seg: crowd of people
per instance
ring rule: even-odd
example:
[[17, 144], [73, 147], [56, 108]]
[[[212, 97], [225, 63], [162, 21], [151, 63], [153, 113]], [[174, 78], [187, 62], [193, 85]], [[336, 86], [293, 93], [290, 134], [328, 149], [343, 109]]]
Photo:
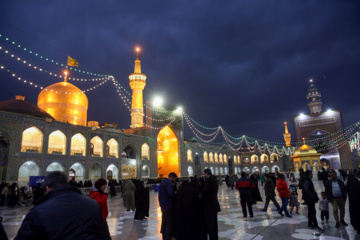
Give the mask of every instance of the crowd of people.
[[[15, 239], [70, 239], [74, 238], [89, 239], [111, 239], [107, 222], [108, 212], [108, 196], [117, 197], [115, 186], [120, 186], [124, 207], [127, 212], [135, 211], [134, 220], [146, 220], [149, 216], [149, 188], [144, 181], [135, 179], [118, 181], [112, 180], [98, 179], [94, 184], [89, 180], [83, 182], [68, 181], [66, 176], [60, 172], [52, 172], [45, 178], [43, 186], [39, 184], [32, 189], [28, 186], [20, 187], [16, 184], [2, 183], [0, 187], [1, 198], [0, 203], [13, 207], [30, 195], [33, 200], [34, 207], [26, 216]], [[356, 170], [332, 170], [328, 171], [324, 169], [318, 173], [318, 178], [323, 181], [324, 188], [319, 197], [312, 181], [313, 175], [312, 171], [300, 169], [297, 177], [293, 172], [285, 173], [278, 172], [262, 174], [241, 172], [239, 179], [237, 175], [225, 176], [225, 182], [228, 188], [238, 190], [244, 219], [249, 221], [254, 220], [253, 205], [263, 201], [259, 188], [263, 186], [265, 194], [265, 203], [261, 211], [267, 212], [270, 201], [273, 202], [279, 215], [291, 218], [295, 208], [295, 214], [299, 214], [300, 201], [307, 205], [308, 227], [320, 231], [324, 230], [319, 226], [316, 216], [316, 203], [321, 213], [321, 224], [328, 223], [330, 216], [330, 205], [336, 223], [335, 227], [348, 226], [345, 220], [345, 204], [349, 199], [350, 217], [352, 226], [360, 233], [359, 205], [360, 197], [360, 183], [358, 179], [360, 171]], [[147, 184], [160, 184], [158, 197], [162, 213], [161, 233], [164, 240], [175, 239], [218, 239], [218, 228], [217, 215], [221, 211], [218, 199], [218, 187], [223, 181], [212, 174], [211, 169], [205, 169], [203, 176], [179, 181], [176, 173], [171, 173], [166, 179], [148, 179]], [[80, 186], [89, 188], [89, 198], [81, 195]], [[281, 206], [276, 200], [277, 193], [281, 200]], [[301, 189], [302, 195], [301, 200], [298, 193]]]

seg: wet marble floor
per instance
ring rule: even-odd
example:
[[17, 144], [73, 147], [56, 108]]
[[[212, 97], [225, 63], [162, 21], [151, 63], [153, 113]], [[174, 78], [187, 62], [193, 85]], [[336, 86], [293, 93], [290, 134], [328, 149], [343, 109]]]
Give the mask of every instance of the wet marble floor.
[[[222, 211], [218, 214], [219, 238], [225, 240], [233, 240], [237, 239], [248, 240], [252, 239], [257, 240], [274, 239], [278, 240], [301, 239], [339, 240], [360, 239], [360, 235], [356, 235], [356, 232], [350, 224], [348, 202], [346, 208], [345, 222], [349, 223], [348, 227], [335, 228], [335, 222], [330, 209], [330, 219], [328, 224], [320, 224], [320, 213], [317, 209], [317, 215], [320, 226], [326, 231], [320, 235], [314, 235], [315, 231], [307, 229], [306, 206], [301, 205], [299, 211], [301, 215], [293, 215], [293, 218], [282, 217], [275, 211], [271, 210], [275, 208], [271, 202], [267, 212], [261, 212], [264, 202], [259, 202], [254, 208], [254, 221], [244, 221], [239, 199], [239, 195], [236, 190], [232, 190], [223, 185], [219, 189], [219, 194], [218, 196]], [[150, 218], [146, 221], [133, 221], [134, 212], [126, 212], [124, 208], [120, 197], [114, 198], [109, 200], [109, 212], [108, 222], [112, 239], [133, 239], [150, 240], [161, 239], [160, 231], [161, 213], [157, 199], [157, 193], [150, 192]], [[26, 213], [29, 211], [30, 207], [20, 207], [13, 209], [9, 209], [5, 207], [0, 207], [0, 214], [3, 218], [3, 225], [10, 239], [14, 238]], [[322, 183], [315, 180], [314, 183], [318, 193], [324, 190]], [[261, 185], [259, 185], [262, 195], [265, 196]]]

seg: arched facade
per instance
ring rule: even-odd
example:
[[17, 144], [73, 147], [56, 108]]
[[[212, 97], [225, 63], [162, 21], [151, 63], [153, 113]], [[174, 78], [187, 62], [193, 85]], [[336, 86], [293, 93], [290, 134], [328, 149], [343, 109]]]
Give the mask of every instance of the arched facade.
[[69, 176], [70, 178], [74, 178], [74, 180], [79, 181], [84, 179], [85, 177], [85, 170], [84, 166], [80, 163], [79, 164], [78, 162], [71, 165], [69, 172]]
[[82, 134], [78, 133], [71, 138], [71, 140], [70, 155], [83, 156], [87, 155], [86, 154], [86, 140], [84, 136]]
[[258, 167], [256, 166], [255, 165], [252, 169], [252, 173], [256, 173], [260, 171]]
[[40, 174], [40, 169], [38, 165], [33, 161], [27, 161], [20, 166], [18, 176], [18, 181], [24, 181], [29, 182], [29, 177], [32, 176], [39, 176]]
[[267, 155], [266, 154], [262, 154], [260, 158], [261, 163], [269, 163], [269, 159]]
[[61, 164], [57, 162], [54, 162], [49, 165], [48, 166], [46, 169], [47, 174], [48, 173], [50, 172], [57, 171], [64, 172], [65, 170], [65, 169], [62, 164]]
[[254, 164], [259, 163], [259, 159], [257, 155], [256, 156], [255, 154], [251, 156], [251, 164]]
[[208, 162], [208, 153], [205, 151], [203, 154], [204, 162]]
[[116, 179], [116, 181], [119, 177], [119, 173], [118, 169], [114, 164], [110, 164], [107, 169], [106, 171], [106, 175], [108, 180]]
[[149, 148], [148, 144], [144, 143], [141, 148], [141, 159], [145, 159], [150, 160], [150, 146]]
[[48, 153], [51, 154], [58, 154], [65, 155], [66, 153], [66, 137], [64, 133], [59, 130], [57, 130], [53, 132], [49, 135], [48, 149]]
[[187, 170], [188, 172], [188, 176], [191, 177], [195, 174], [193, 174], [193, 169], [190, 165]]
[[159, 133], [157, 138], [158, 166], [158, 172], [159, 176], [167, 176], [170, 172], [175, 172], [178, 176], [180, 171], [179, 166], [179, 145], [178, 138], [175, 132], [168, 126], [165, 126]]
[[214, 154], [215, 162], [215, 163], [219, 163], [218, 154], [216, 153]]
[[143, 165], [141, 171], [142, 169], [141, 174], [142, 178], [146, 178], [150, 177], [150, 169], [147, 165]]
[[279, 158], [278, 154], [274, 153], [273, 152], [270, 156], [270, 163], [273, 163], [278, 161], [279, 159]]
[[219, 157], [219, 162], [222, 163], [223, 163], [223, 156], [220, 152]]
[[270, 171], [269, 167], [265, 166], [263, 166], [261, 170], [261, 173], [265, 173], [266, 174], [270, 172]]
[[215, 167], [215, 175], [218, 176], [219, 174], [219, 168], [217, 167]]
[[30, 127], [23, 131], [22, 136], [21, 152], [40, 153], [42, 152], [43, 140], [43, 134], [38, 128], [34, 127]]
[[278, 172], [276, 171], [280, 172], [281, 170], [279, 166], [277, 165], [273, 165], [271, 169], [271, 172]]
[[226, 154], [224, 154], [224, 160], [223, 158], [224, 162], [224, 163], [228, 163], [228, 158]]
[[96, 162], [95, 164], [91, 166], [89, 173], [89, 179], [92, 180], [96, 180], [102, 177], [102, 173], [101, 175], [102, 170], [100, 166]]
[[119, 153], [119, 145], [117, 141], [113, 138], [111, 138], [107, 143], [107, 157], [118, 158], [119, 154], [118, 151]]
[[214, 161], [213, 153], [211, 152], [210, 151], [209, 156], [210, 163], [213, 163]]
[[222, 167], [219, 168], [220, 172], [220, 175], [224, 175], [224, 172]]
[[190, 148], [187, 152], [187, 161], [189, 162], [193, 162], [192, 150], [191, 152]]
[[90, 156], [103, 157], [103, 142], [101, 138], [97, 136], [96, 136], [92, 138], [90, 142], [91, 147], [90, 148]]

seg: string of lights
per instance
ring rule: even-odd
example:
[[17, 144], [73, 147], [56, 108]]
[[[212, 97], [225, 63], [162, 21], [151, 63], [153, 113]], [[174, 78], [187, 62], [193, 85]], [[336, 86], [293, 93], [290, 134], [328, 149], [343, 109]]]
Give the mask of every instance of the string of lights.
[[[0, 70], [4, 70], [8, 72], [12, 77], [25, 84], [42, 90], [43, 89], [45, 89], [45, 91], [49, 91], [48, 90], [47, 88], [28, 80], [21, 77], [3, 65], [0, 65]], [[69, 92], [57, 91], [49, 90], [51, 91], [58, 94], [77, 94], [81, 92], [88, 92], [94, 90], [100, 86], [104, 85], [108, 80], [107, 77], [105, 80], [99, 83], [94, 86], [80, 91], [74, 92]]]
[[10, 42], [12, 45], [17, 46], [17, 47], [22, 49], [26, 52], [35, 56], [39, 57], [39, 58], [44, 60], [66, 68], [73, 71], [94, 76], [104, 77], [108, 77], [108, 75], [101, 74], [95, 73], [90, 72], [78, 69], [72, 67], [68, 67], [66, 64], [62, 64], [58, 62], [55, 60], [45, 57], [38, 53], [28, 49], [29, 48], [24, 47], [20, 44], [19, 44], [14, 41], [10, 40], [10, 38], [6, 37], [2, 34], [0, 32], [0, 38], [4, 38], [6, 42]]

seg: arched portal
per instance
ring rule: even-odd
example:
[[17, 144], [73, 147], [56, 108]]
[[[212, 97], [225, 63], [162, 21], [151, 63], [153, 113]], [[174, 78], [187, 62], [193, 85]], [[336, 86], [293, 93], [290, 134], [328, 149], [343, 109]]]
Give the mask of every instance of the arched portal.
[[60, 154], [64, 155], [66, 151], [66, 137], [64, 133], [59, 130], [53, 132], [49, 135], [48, 152], [50, 154]]
[[38, 128], [34, 127], [31, 127], [23, 131], [22, 137], [21, 152], [28, 152], [41, 153], [42, 151], [43, 138], [43, 134]]
[[64, 172], [65, 169], [64, 168], [61, 164], [57, 162], [55, 162], [51, 163], [47, 168], [46, 171], [47, 173], [51, 172], [56, 171]]
[[83, 180], [84, 178], [85, 170], [84, 166], [80, 163], [74, 163], [70, 168], [69, 173], [69, 177], [74, 180], [76, 181]]
[[148, 166], [146, 165], [145, 164], [142, 168], [141, 174], [142, 178], [146, 178], [150, 177], [150, 170]]
[[149, 146], [145, 143], [144, 143], [141, 148], [141, 159], [145, 159], [150, 160], [150, 150]]
[[165, 126], [159, 133], [157, 139], [157, 144], [158, 166], [158, 171], [159, 177], [167, 177], [169, 173], [173, 172], [179, 175], [179, 161], [178, 144], [178, 140], [177, 136], [173, 130], [169, 126]]
[[254, 164], [259, 163], [258, 156], [254, 154], [254, 155], [251, 156], [251, 164]]
[[[224, 169], [224, 174], [227, 175], [228, 173], [228, 168], [226, 166]], [[235, 174], [236, 174], [236, 173], [235, 172]]]
[[221, 176], [224, 175], [224, 172], [222, 167], [220, 167], [219, 171], [220, 169], [220, 174]]
[[97, 180], [101, 178], [101, 167], [97, 164], [95, 164], [90, 168], [89, 175], [90, 180]]
[[86, 150], [86, 140], [84, 136], [82, 134], [78, 133], [71, 138], [71, 143], [70, 154], [73, 155], [81, 156], [85, 156]]
[[217, 167], [215, 167], [215, 175], [219, 175], [219, 168]]
[[248, 167], [244, 167], [242, 171], [248, 173], [246, 172], [250, 172], [250, 169]]
[[270, 172], [270, 171], [269, 167], [265, 166], [263, 166], [261, 170], [261, 173], [265, 173], [266, 174]]
[[275, 172], [280, 172], [281, 170], [279, 166], [277, 165], [273, 165], [271, 169], [271, 171], [277, 173]]
[[113, 138], [111, 138], [107, 143], [107, 157], [118, 158], [118, 151], [119, 145], [117, 141]]
[[32, 161], [27, 161], [20, 166], [19, 171], [18, 177], [18, 181], [27, 181], [28, 183], [30, 175], [31, 176], [39, 176], [40, 172], [40, 169], [36, 163]]
[[273, 163], [278, 161], [279, 159], [278, 154], [274, 153], [273, 152], [270, 156], [270, 163]]
[[107, 179], [109, 180], [116, 179], [117, 181], [118, 177], [118, 169], [114, 164], [110, 164], [107, 169], [106, 171], [107, 173]]
[[92, 138], [90, 142], [91, 146], [91, 148], [90, 155], [93, 156], [99, 157], [103, 157], [103, 142], [101, 138], [97, 136], [96, 136]]
[[258, 173], [259, 172], [259, 168], [256, 166], [252, 168], [252, 173]]

